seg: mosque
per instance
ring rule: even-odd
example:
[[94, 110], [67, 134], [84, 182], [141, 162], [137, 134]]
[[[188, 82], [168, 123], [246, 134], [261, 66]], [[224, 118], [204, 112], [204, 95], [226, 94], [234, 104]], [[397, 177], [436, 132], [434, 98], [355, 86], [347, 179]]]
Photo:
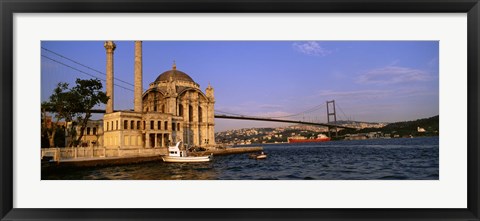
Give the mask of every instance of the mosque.
[[110, 98], [106, 105], [106, 112], [103, 118], [103, 126], [96, 131], [103, 132], [101, 145], [107, 149], [135, 149], [164, 148], [181, 140], [187, 147], [202, 147], [209, 149], [215, 146], [214, 131], [214, 104], [214, 89], [209, 85], [203, 93], [199, 85], [187, 74], [177, 69], [175, 62], [171, 69], [160, 74], [154, 82], [150, 83], [147, 90], [143, 92], [142, 79], [142, 41], [135, 41], [134, 64], [134, 109], [130, 111], [114, 111], [114, 53], [116, 46], [113, 41], [106, 41], [104, 45], [106, 52], [106, 73], [107, 77], [106, 86], [106, 93]]

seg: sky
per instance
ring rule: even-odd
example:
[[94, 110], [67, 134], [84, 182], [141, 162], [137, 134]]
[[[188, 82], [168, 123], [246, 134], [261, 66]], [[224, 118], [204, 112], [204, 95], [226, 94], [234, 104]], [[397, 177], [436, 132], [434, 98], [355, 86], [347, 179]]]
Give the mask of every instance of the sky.
[[[215, 90], [215, 110], [249, 116], [265, 116], [270, 117], [294, 115], [291, 119], [321, 122], [327, 122], [326, 101], [335, 100], [337, 107], [337, 120], [352, 120], [368, 122], [393, 122], [413, 120], [439, 115], [439, 41], [143, 41], [143, 87], [144, 91], [163, 72], [171, 69], [175, 60], [178, 70], [185, 72], [196, 81], [204, 92], [209, 83]], [[105, 85], [106, 54], [103, 45], [104, 41], [42, 41], [41, 60], [41, 101], [47, 100], [59, 82], [66, 82], [73, 86], [76, 78], [88, 79], [96, 77]], [[114, 74], [115, 78], [114, 99], [115, 110], [133, 109], [134, 41], [115, 41], [117, 47], [114, 53]], [[216, 131], [253, 127], [266, 127], [282, 126], [286, 124], [220, 119], [215, 119]], [[101, 114], [93, 117], [100, 119]]]

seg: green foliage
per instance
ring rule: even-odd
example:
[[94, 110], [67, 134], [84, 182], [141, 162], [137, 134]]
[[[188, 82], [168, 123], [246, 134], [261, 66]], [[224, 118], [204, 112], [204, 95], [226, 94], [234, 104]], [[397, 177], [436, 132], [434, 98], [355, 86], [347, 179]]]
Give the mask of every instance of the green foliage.
[[[57, 131], [57, 125], [60, 120], [63, 119], [66, 121], [72, 121], [75, 114], [73, 106], [74, 102], [74, 97], [68, 90], [68, 84], [66, 83], [60, 82], [54, 90], [53, 94], [49, 97], [49, 101], [42, 102], [41, 106], [42, 110], [42, 134], [46, 134], [48, 141], [50, 147], [55, 147], [55, 135]], [[45, 121], [46, 115], [46, 111], [55, 113], [55, 120], [52, 120], [50, 127], [47, 126]]]
[[[401, 137], [410, 135], [415, 136], [432, 136], [439, 135], [439, 115], [433, 117], [415, 120], [416, 121], [408, 121], [391, 123], [381, 128], [366, 128], [359, 130], [346, 129], [339, 132], [339, 135], [362, 133], [377, 132], [381, 132], [385, 134], [398, 135]], [[418, 127], [423, 128], [427, 131], [425, 132], [418, 132]]]
[[417, 127], [427, 128], [431, 128], [433, 130], [437, 130], [438, 132], [439, 126], [439, 117], [438, 115], [430, 118], [421, 119], [413, 121], [398, 122], [389, 124], [384, 127], [384, 129], [389, 130], [399, 130], [397, 131], [403, 130], [407, 130], [411, 131], [413, 130], [417, 131]]
[[[382, 128], [382, 130], [389, 133], [393, 133], [401, 135], [401, 136], [406, 135], [422, 136], [425, 135], [438, 135], [439, 133], [439, 117], [438, 115], [433, 117], [421, 119], [413, 121], [398, 122], [389, 124]], [[417, 130], [418, 127], [425, 128], [426, 132], [419, 133]]]
[[84, 113], [91, 113], [91, 109], [98, 104], [102, 103], [106, 104], [109, 98], [106, 95], [102, 90], [102, 85], [99, 79], [94, 79], [84, 80], [82, 79], [76, 79], [76, 86], [71, 89], [70, 94], [72, 94], [74, 101], [72, 104], [75, 110], [80, 111]]
[[43, 124], [42, 124], [41, 145], [42, 148], [48, 148], [50, 147], [47, 131], [43, 129]]
[[[90, 79], [86, 80], [80, 79], [76, 79], [74, 88], [69, 89], [69, 85], [66, 83], [60, 82], [54, 90], [48, 101], [43, 102], [41, 106], [43, 111], [55, 112], [56, 120], [54, 124], [52, 121], [52, 128], [42, 128], [42, 130], [47, 132], [50, 142], [50, 146], [54, 146], [54, 139], [56, 131], [56, 126], [59, 120], [63, 119], [67, 122], [72, 122], [67, 130], [70, 137], [70, 141], [66, 146], [73, 146], [79, 142], [83, 136], [86, 125], [92, 114], [91, 111], [97, 104], [106, 104], [109, 98], [102, 90], [102, 85], [99, 79]], [[80, 131], [78, 137], [75, 128], [76, 125], [80, 126]]]

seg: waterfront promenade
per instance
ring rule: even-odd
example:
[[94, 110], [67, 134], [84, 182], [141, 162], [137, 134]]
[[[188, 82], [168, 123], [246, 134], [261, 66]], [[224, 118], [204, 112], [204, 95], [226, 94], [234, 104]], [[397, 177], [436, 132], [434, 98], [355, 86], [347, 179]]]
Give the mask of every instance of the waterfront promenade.
[[[85, 167], [117, 165], [130, 164], [162, 160], [161, 157], [167, 155], [167, 148], [137, 149], [114, 149], [85, 147], [78, 147], [76, 148], [43, 148], [41, 151], [41, 158], [43, 162], [47, 163], [51, 166], [66, 166]], [[262, 151], [263, 147], [240, 147], [236, 148], [232, 147], [226, 148], [214, 148], [200, 152], [189, 152], [189, 154], [193, 156], [208, 155], [213, 154], [214, 156], [219, 155], [237, 154]]]

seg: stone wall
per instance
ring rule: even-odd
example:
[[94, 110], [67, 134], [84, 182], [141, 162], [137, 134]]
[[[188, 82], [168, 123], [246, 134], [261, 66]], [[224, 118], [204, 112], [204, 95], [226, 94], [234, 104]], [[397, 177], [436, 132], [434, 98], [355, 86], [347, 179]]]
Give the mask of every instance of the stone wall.
[[103, 148], [81, 147], [76, 147], [72, 148], [41, 148], [41, 159], [45, 156], [52, 157], [54, 161], [62, 160], [77, 159], [97, 159], [113, 157], [137, 157], [158, 156], [167, 154], [167, 148], [149, 149], [138, 148], [132, 149], [122, 149], [118, 148], [114, 149]]

